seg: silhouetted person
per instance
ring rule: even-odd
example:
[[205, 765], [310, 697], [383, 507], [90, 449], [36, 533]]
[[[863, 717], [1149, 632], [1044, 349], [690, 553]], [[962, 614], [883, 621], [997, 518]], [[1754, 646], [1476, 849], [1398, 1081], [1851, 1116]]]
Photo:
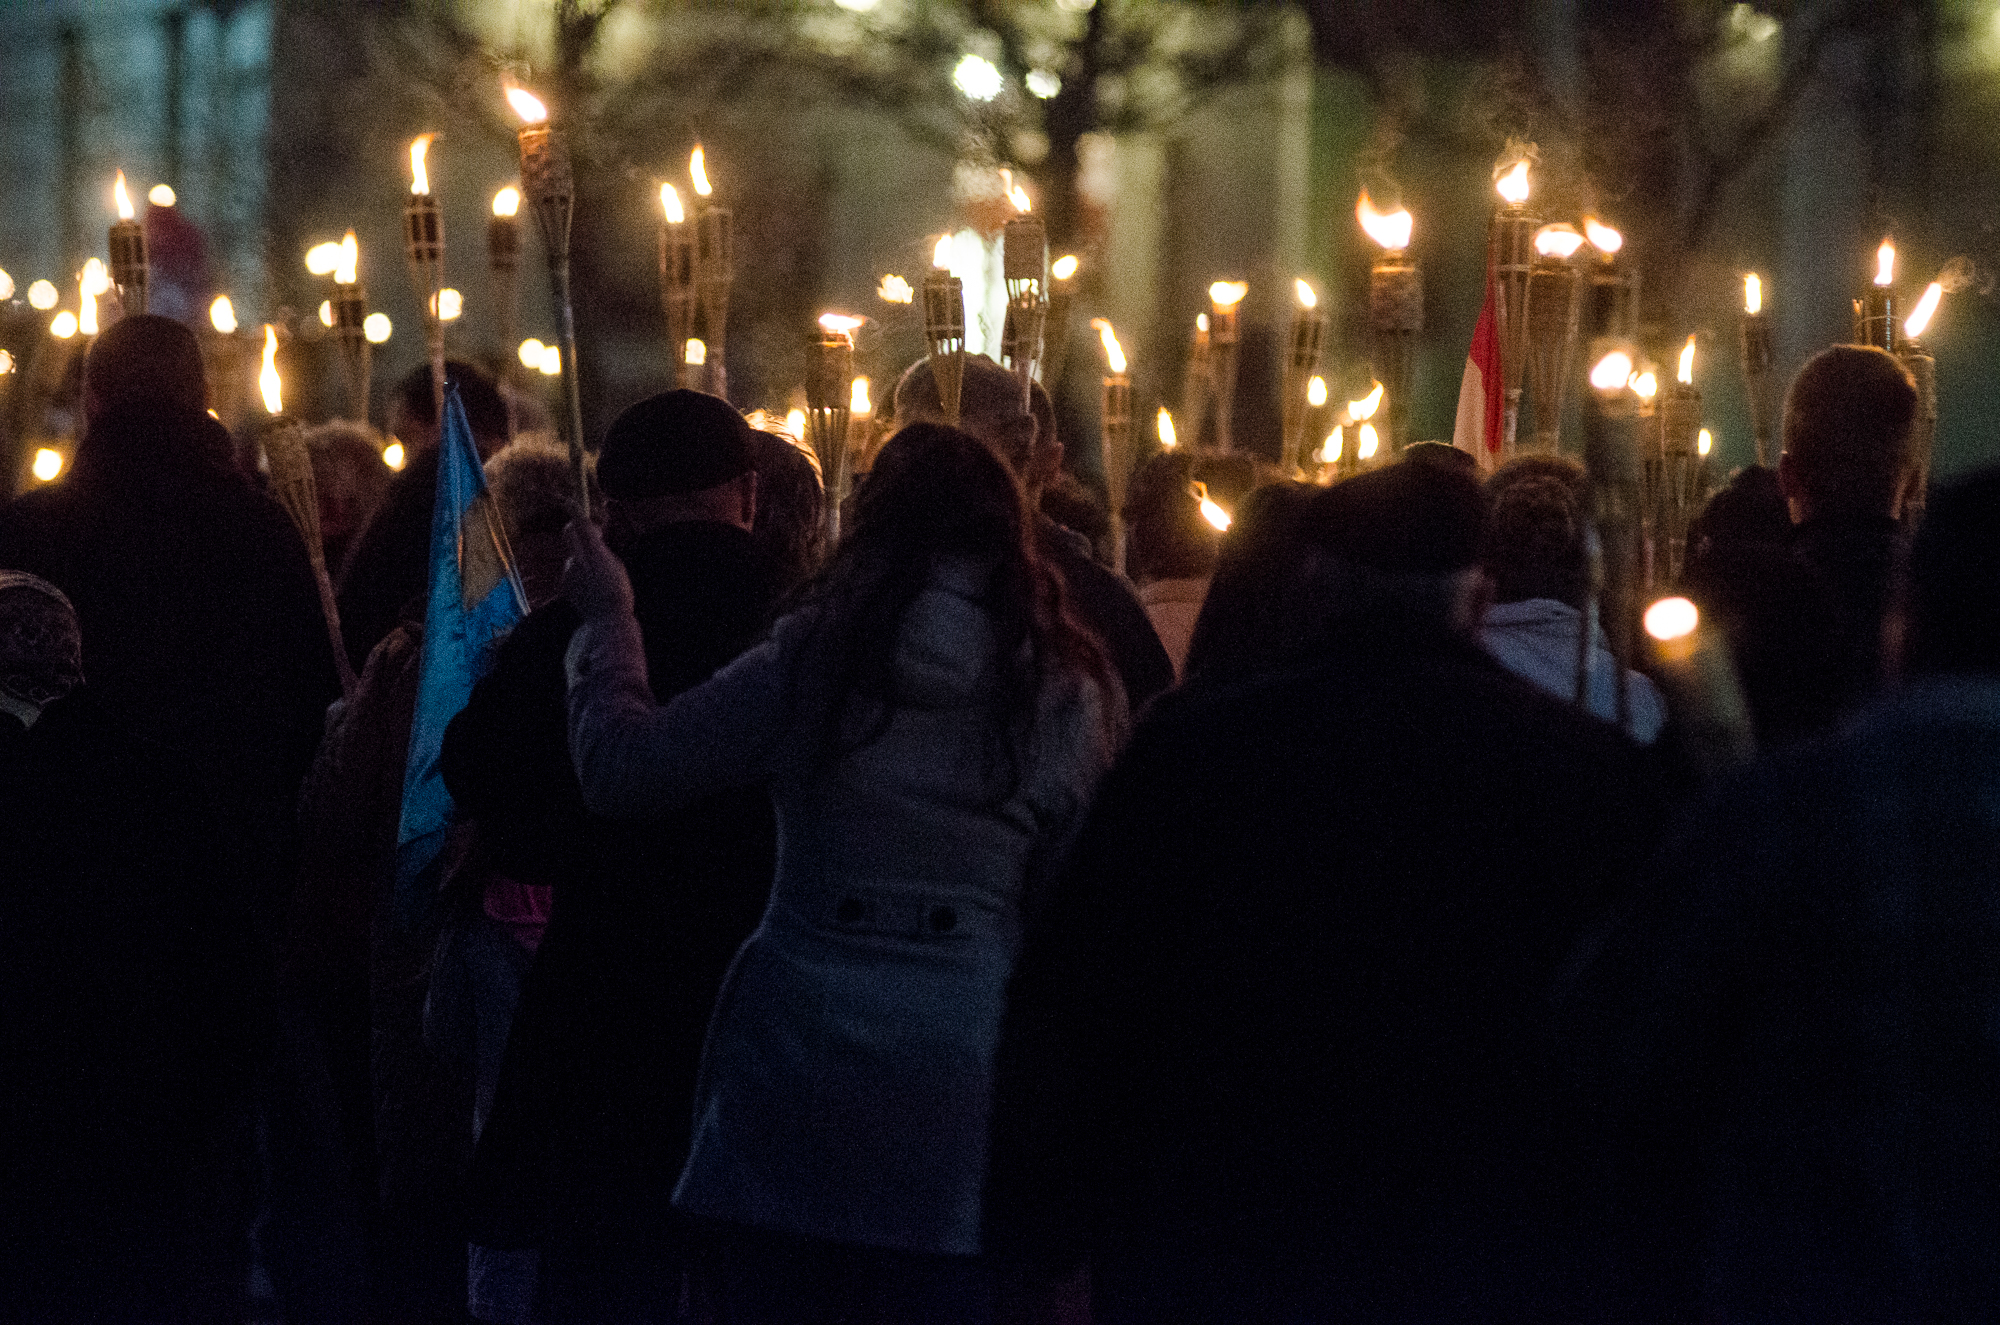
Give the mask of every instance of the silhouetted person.
[[1651, 887], [1622, 926], [1597, 948], [1570, 995], [1578, 1059], [1613, 1124], [1605, 1177], [1616, 1196], [1601, 1319], [1968, 1322], [2000, 1319], [2000, 1064], [1993, 1033], [2000, 992], [2000, 686], [2000, 471], [1988, 469], [1934, 499], [1916, 541], [1903, 630], [1906, 685], [1875, 702], [1838, 735], [1792, 747], [1729, 781], [1693, 810], [1652, 869]]
[[1299, 654], [1321, 641], [1325, 621], [1324, 605], [1316, 595], [1314, 576], [1320, 559], [1307, 533], [1315, 503], [1315, 490], [1301, 483], [1279, 482], [1255, 489], [1234, 511], [1229, 536], [1221, 541], [1217, 563], [1191, 636], [1184, 673], [1187, 682], [1224, 685], [1289, 666]]
[[818, 459], [807, 446], [783, 432], [754, 428], [750, 438], [758, 482], [758, 499], [753, 534], [784, 568], [788, 584], [800, 583], [818, 569], [826, 552], [824, 487]]
[[305, 435], [313, 470], [324, 553], [328, 566], [338, 569], [344, 562], [346, 553], [380, 503], [396, 474], [382, 459], [382, 440], [365, 424], [338, 418], [307, 429]]
[[1137, 589], [1142, 604], [1174, 666], [1177, 680], [1183, 675], [1196, 620], [1214, 574], [1222, 533], [1204, 518], [1195, 488], [1197, 457], [1191, 452], [1175, 449], [1162, 451], [1145, 461], [1132, 476], [1123, 514], [1126, 527], [1125, 570]]
[[988, 1192], [988, 1251], [1039, 1256], [1052, 1274], [1087, 1256], [1098, 1322], [1560, 1319], [1567, 1188], [1545, 992], [1571, 945], [1598, 918], [1646, 847], [1652, 811], [1640, 753], [1618, 733], [1510, 675], [1476, 645], [1482, 493], [1472, 475], [1402, 462], [1313, 493], [1309, 535], [1323, 560], [1327, 628], [1315, 647], [1233, 685], [1194, 680], [1156, 704], [1100, 790], [1070, 866], [1023, 950], [1003, 1041]]

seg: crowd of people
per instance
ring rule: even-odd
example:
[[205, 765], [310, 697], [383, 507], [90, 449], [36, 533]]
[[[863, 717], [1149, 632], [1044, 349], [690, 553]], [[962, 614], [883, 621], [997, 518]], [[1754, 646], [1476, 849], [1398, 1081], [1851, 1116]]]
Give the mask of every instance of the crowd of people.
[[1683, 577], [1759, 751], [1719, 763], [1699, 749], [1705, 696], [1619, 648], [1595, 601], [1589, 477], [1562, 456], [1526, 455], [1483, 475], [1470, 455], [1432, 444], [1325, 486], [1224, 454], [1163, 450], [1131, 475], [1121, 538], [1070, 475], [1047, 393], [976, 357], [951, 415], [926, 362], [908, 368], [831, 547], [816, 457], [710, 395], [668, 390], [621, 412], [594, 457], [595, 520], [579, 517], [564, 449], [512, 431], [506, 390], [472, 364], [449, 365], [530, 610], [495, 649], [441, 751], [456, 822], [419, 915], [395, 898], [397, 825], [419, 689], [441, 427], [427, 367], [397, 386], [390, 422], [409, 463], [388, 476], [362, 429], [316, 430], [325, 535], [357, 688], [343, 696], [307, 551], [236, 440], [210, 417], [197, 343], [177, 322], [140, 315], [110, 325], [89, 351], [74, 469], [0, 511], [0, 1146], [0, 1322], [1012, 1323], [2000, 1320], [2000, 468], [1924, 491], [1912, 382], [1890, 354], [1840, 345], [1810, 360], [1788, 392], [1780, 466], [1736, 472], [1691, 525]]

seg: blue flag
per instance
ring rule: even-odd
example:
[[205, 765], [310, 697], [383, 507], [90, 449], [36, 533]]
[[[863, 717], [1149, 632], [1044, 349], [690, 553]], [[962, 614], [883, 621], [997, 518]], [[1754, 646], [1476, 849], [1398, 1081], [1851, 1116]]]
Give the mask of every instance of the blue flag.
[[484, 483], [480, 459], [455, 386], [447, 388], [430, 545], [429, 593], [422, 647], [419, 687], [406, 763], [396, 859], [395, 912], [405, 925], [419, 923], [436, 894], [435, 868], [454, 812], [438, 766], [446, 726], [467, 704], [476, 681], [486, 672], [498, 641], [526, 614], [526, 602], [513, 566], [498, 511]]

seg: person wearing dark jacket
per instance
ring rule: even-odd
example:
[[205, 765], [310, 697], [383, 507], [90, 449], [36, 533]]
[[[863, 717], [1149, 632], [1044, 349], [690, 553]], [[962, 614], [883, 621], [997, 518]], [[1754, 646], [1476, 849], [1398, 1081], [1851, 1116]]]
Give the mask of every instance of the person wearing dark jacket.
[[1012, 990], [1000, 1063], [987, 1194], [987, 1247], [1062, 1274], [1087, 1257], [1097, 1322], [1563, 1319], [1565, 1124], [1548, 1038], [1547, 991], [1572, 943], [1599, 918], [1648, 847], [1654, 809], [1643, 755], [1620, 734], [1510, 674], [1479, 648], [1481, 494], [1472, 476], [1406, 462], [1320, 492], [1307, 523], [1329, 616], [1315, 646], [1228, 682], [1196, 682], [1158, 702], [1103, 785], [1067, 872], [1026, 943]]
[[[554, 905], [506, 1050], [492, 1114], [476, 1151], [472, 1185], [473, 1241], [487, 1248], [539, 1248], [543, 1298], [557, 1321], [649, 1320], [672, 1304], [681, 1264], [669, 1198], [686, 1155], [697, 1066], [711, 1007], [729, 959], [758, 921], [769, 889], [775, 844], [769, 799], [760, 791], [727, 791], [640, 821], [615, 823], [586, 812], [566, 744], [564, 654], [581, 618], [560, 598], [518, 625], [444, 740], [443, 773], [460, 810], [475, 819], [494, 869], [524, 883], [551, 885]], [[724, 400], [680, 389], [648, 399], [622, 413], [607, 435], [596, 473], [635, 593], [652, 691], [661, 702], [707, 678], [758, 639], [784, 587], [784, 570], [752, 535], [756, 488], [750, 427]]]

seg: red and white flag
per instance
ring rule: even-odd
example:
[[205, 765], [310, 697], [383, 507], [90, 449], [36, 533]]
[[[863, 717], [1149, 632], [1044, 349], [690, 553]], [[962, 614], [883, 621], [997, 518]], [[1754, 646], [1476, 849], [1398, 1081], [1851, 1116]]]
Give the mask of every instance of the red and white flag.
[[1504, 401], [1493, 278], [1489, 266], [1484, 302], [1476, 325], [1462, 379], [1455, 426], [1453, 444], [1475, 456], [1482, 469], [1492, 467], [1502, 445]]

